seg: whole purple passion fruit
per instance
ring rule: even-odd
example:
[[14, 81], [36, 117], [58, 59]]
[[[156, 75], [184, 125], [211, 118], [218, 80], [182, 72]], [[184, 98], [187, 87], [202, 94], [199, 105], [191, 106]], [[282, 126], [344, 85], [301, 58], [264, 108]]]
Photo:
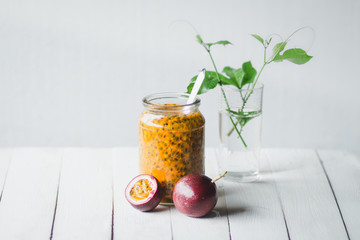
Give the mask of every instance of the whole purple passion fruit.
[[154, 209], [160, 202], [162, 198], [162, 191], [161, 186], [156, 178], [150, 175], [145, 174], [141, 174], [132, 179], [127, 186], [125, 190], [125, 196], [128, 202], [135, 208], [141, 211], [150, 211]]
[[200, 217], [204, 216], [210, 212], [215, 206], [218, 198], [217, 194], [217, 190], [215, 182], [227, 173], [226, 172], [221, 176], [214, 180], [204, 175], [192, 174], [187, 175], [181, 178], [176, 184], [174, 188], [173, 194], [173, 198], [174, 204], [177, 210], [182, 213], [188, 216], [193, 217]]

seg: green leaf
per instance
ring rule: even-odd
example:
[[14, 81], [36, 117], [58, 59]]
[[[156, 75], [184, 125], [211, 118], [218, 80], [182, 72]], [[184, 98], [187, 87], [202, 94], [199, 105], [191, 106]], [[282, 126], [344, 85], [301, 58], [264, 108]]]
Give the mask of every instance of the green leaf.
[[303, 64], [309, 61], [312, 57], [312, 56], [307, 55], [307, 54], [303, 49], [297, 48], [292, 48], [294, 49], [289, 49], [284, 52], [283, 55], [277, 55], [273, 60], [278, 62], [283, 60], [287, 60], [296, 64]]
[[201, 44], [203, 44], [203, 41], [200, 35], [196, 35], [197, 41]]
[[232, 43], [226, 40], [220, 40], [222, 41], [218, 41], [212, 44], [215, 45], [221, 45], [225, 46], [228, 45], [232, 45]]
[[[205, 77], [203, 82], [198, 93], [199, 94], [201, 94], [205, 93], [210, 90], [215, 88], [217, 85], [219, 81], [218, 80], [216, 72], [212, 71], [206, 71]], [[195, 83], [197, 76], [197, 75], [191, 79], [189, 84], [187, 87], [187, 93], [190, 93]], [[228, 85], [230, 81], [231, 82], [232, 81], [224, 76], [225, 75], [219, 74], [220, 81], [224, 84], [227, 83]]]
[[233, 115], [237, 115], [240, 114], [236, 111], [234, 111], [230, 109], [226, 109], [226, 111], [233, 114]]
[[255, 68], [252, 65], [250, 61], [243, 63], [242, 68], [244, 72], [244, 76], [242, 82], [240, 84], [240, 88], [241, 88], [245, 85], [251, 83], [253, 83], [255, 79], [257, 72]]
[[242, 117], [238, 117], [237, 120], [242, 128], [243, 127], [248, 123], [248, 122], [254, 118], [255, 117], [244, 117], [246, 118]]
[[254, 34], [252, 34], [250, 35], [257, 39], [260, 43], [262, 43], [263, 46], [264, 44], [264, 39], [258, 35]]
[[[232, 85], [238, 87], [238, 86], [235, 80], [234, 79], [226, 78], [225, 76], [221, 75], [220, 78], [222, 84], [225, 85]], [[222, 76], [224, 77], [221, 77]]]
[[265, 44], [267, 48], [269, 46], [272, 40], [272, 38], [268, 39], [270, 40], [266, 40], [266, 44]]
[[273, 49], [273, 56], [275, 56], [275, 57], [281, 53], [284, 49], [287, 43], [288, 42], [281, 42], [277, 44], [276, 44]]
[[245, 85], [254, 82], [257, 72], [253, 67], [250, 61], [246, 62], [242, 65], [242, 68], [234, 69], [228, 66], [224, 67], [223, 72], [234, 82], [230, 83], [230, 84], [235, 86], [240, 89]]
[[234, 73], [234, 69], [228, 66], [224, 67], [223, 71], [221, 72], [223, 72], [231, 79], [235, 79]]
[[220, 40], [222, 41], [218, 41], [214, 43], [208, 43], [206, 44], [209, 48], [210, 47], [214, 45], [221, 45], [225, 46], [231, 44], [232, 44], [232, 43], [226, 40]]
[[206, 77], [208, 76], [212, 78], [216, 78], [216, 80], [218, 75], [220, 79], [220, 80], [222, 83], [223, 84], [228, 85], [226, 84], [231, 84], [232, 82], [230, 81], [232, 80], [219, 73], [217, 76], [217, 73], [214, 71], [207, 71], [206, 73]]
[[230, 84], [236, 86], [237, 88], [241, 88], [241, 82], [242, 82], [245, 75], [244, 70], [240, 68], [238, 69], [234, 69], [228, 66], [224, 67], [223, 71], [233, 82]]
[[238, 111], [234, 111], [230, 109], [225, 109], [229, 112], [230, 116], [235, 117], [240, 126], [243, 127], [251, 120], [254, 118], [255, 118], [252, 113], [253, 112], [244, 112], [240, 111], [240, 108]]

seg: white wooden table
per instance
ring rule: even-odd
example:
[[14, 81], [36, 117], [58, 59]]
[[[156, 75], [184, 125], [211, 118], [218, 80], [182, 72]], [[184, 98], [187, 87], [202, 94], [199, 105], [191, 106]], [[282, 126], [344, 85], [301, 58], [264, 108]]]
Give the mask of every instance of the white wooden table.
[[[154, 212], [144, 213], [133, 209], [124, 198], [125, 185], [137, 174], [138, 167], [137, 148], [115, 148], [101, 149], [79, 148], [15, 148], [13, 149], [0, 149], [0, 240], [30, 239], [39, 240], [43, 239], [86, 240], [119, 239], [214, 239], [218, 240], [233, 239], [304, 239], [308, 240], [331, 239], [360, 239], [360, 162], [355, 156], [341, 151], [327, 151], [279, 149], [264, 150], [262, 156], [262, 177], [260, 182], [237, 184], [221, 180], [217, 182], [219, 193], [218, 205], [207, 217], [196, 219], [181, 214], [173, 207], [158, 206]], [[213, 149], [207, 149], [206, 158], [206, 174], [211, 177], [218, 176]]]

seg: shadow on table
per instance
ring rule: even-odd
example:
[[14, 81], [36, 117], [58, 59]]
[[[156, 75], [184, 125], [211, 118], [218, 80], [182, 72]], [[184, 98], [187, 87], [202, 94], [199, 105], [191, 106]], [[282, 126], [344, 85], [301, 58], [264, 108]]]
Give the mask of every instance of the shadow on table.
[[224, 216], [226, 216], [226, 212], [229, 216], [235, 214], [243, 213], [247, 211], [247, 208], [245, 207], [235, 207], [227, 208], [223, 207], [219, 207], [215, 209], [217, 210], [212, 210], [210, 213], [203, 217], [204, 218], [210, 218], [219, 217], [223, 215]]
[[153, 213], [167, 211], [169, 211], [169, 209], [171, 206], [162, 205], [158, 205], [156, 208], [151, 211]]

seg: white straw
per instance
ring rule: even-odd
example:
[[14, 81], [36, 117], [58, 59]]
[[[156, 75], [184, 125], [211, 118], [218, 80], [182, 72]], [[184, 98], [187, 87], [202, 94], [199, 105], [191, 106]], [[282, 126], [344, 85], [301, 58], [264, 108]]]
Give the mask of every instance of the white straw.
[[201, 86], [203, 81], [205, 77], [206, 69], [204, 68], [198, 75], [189, 97], [187, 101], [187, 104], [189, 104], [193, 103]]

